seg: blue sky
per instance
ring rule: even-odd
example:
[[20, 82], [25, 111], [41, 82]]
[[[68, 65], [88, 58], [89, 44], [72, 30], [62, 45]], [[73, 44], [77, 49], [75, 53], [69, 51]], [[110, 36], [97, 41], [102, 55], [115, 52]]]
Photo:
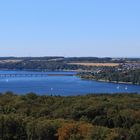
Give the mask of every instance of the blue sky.
[[102, 57], [106, 56], [117, 57], [140, 57], [140, 0], [21, 0], [5, 0], [0, 2], [0, 56], [67, 56], [97, 56]]

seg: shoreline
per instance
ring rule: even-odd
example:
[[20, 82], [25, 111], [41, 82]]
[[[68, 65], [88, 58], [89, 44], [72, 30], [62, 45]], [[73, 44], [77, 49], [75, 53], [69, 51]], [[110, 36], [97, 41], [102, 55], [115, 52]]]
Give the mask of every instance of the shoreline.
[[119, 81], [121, 82], [114, 81], [102, 80], [97, 80], [95, 81], [104, 82], [112, 83], [119, 84], [126, 84], [133, 85], [137, 85], [139, 84], [134, 84], [131, 82], [125, 82]]
[[139, 84], [134, 84], [131, 82], [127, 82], [119, 81], [121, 82], [113, 81], [106, 80], [100, 79], [101, 80], [91, 79], [83, 78], [79, 76], [77, 76], [84, 80], [88, 80], [100, 82], [112, 83], [117, 84], [122, 84], [133, 85], [140, 86]]

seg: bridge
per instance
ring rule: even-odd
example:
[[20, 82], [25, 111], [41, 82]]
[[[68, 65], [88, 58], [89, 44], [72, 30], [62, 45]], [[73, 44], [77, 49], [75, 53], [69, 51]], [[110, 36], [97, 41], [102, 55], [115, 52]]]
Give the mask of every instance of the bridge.
[[41, 77], [54, 76], [73, 76], [76, 74], [0, 74], [0, 78], [11, 77]]

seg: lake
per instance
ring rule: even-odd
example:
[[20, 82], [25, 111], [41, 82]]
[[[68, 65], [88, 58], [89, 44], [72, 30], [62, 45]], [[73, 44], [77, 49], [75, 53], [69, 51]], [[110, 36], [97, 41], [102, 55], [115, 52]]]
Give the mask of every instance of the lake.
[[111, 93], [129, 93], [136, 92], [140, 93], [140, 86], [136, 85], [122, 84], [109, 83], [105, 82], [100, 82], [88, 80], [83, 80], [76, 76], [76, 72], [44, 72], [14, 71], [0, 71], [0, 92], [12, 91], [13, 92], [17, 94], [25, 94], [31, 92], [33, 92], [42, 95], [60, 95], [64, 96], [75, 95], [82, 95], [92, 93]]

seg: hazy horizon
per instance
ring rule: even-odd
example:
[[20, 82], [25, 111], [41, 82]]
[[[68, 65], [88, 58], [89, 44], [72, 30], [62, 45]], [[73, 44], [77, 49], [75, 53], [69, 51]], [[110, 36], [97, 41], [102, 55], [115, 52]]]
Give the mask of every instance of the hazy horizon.
[[98, 1], [100, 0], [76, 0], [78, 1], [73, 0], [69, 1], [61, 0], [60, 1], [54, 0], [53, 1], [43, 0], [38, 1], [36, 0], [26, 0], [22, 1], [16, 0], [12, 1], [9, 0], [0, 2], [0, 57], [10, 56], [21, 57], [31, 56], [32, 57], [54, 56], [77, 57], [132, 57], [130, 58], [140, 57], [139, 53], [140, 51], [140, 11], [139, 4], [140, 6], [140, 1], [136, 0], [130, 1], [132, 0], [119, 0], [115, 1], [109, 0], [104, 1], [104, 0]]
[[4, 57], [5, 58], [11, 57], [16, 58], [21, 57], [25, 58], [23, 57], [58, 57], [71, 58], [80, 58], [81, 57], [86, 58], [87, 57], [92, 58], [96, 57], [94, 58], [140, 58], [139, 56], [131, 56], [133, 57], [125, 56], [127, 57], [123, 56], [114, 57], [108, 56], [68, 56], [54, 55], [48, 55], [44, 56], [46, 55], [38, 56], [39, 55], [28, 56], [22, 55], [24, 56], [20, 56], [16, 55], [18, 56], [14, 55], [16, 56], [0, 56], [0, 58]]

